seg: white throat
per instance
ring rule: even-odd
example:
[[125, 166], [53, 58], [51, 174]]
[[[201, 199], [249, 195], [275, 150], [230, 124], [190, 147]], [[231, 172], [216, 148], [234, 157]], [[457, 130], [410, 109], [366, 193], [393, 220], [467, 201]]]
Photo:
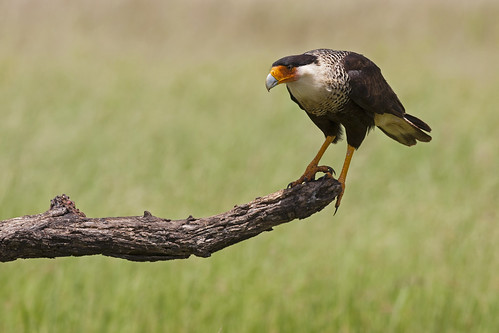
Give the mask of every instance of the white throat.
[[324, 83], [328, 80], [325, 74], [321, 67], [314, 64], [297, 67], [297, 74], [298, 80], [287, 83], [288, 88], [301, 105], [308, 110], [313, 111], [318, 108], [331, 92], [330, 86]]

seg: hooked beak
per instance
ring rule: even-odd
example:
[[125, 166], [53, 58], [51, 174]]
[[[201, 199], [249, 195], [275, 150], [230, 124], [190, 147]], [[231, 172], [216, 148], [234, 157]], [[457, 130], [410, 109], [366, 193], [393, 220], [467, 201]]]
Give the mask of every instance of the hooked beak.
[[274, 87], [279, 84], [298, 80], [297, 79], [296, 72], [296, 68], [289, 68], [285, 66], [279, 65], [271, 68], [271, 70], [266, 79], [266, 87], [268, 91]]
[[268, 91], [274, 87], [279, 83], [277, 79], [269, 73], [266, 79], [266, 87]]

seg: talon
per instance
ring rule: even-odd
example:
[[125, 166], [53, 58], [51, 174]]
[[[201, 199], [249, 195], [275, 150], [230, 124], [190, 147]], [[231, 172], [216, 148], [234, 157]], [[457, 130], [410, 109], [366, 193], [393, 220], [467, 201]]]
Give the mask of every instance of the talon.
[[339, 206], [340, 206], [341, 200], [345, 191], [345, 183], [340, 180], [341, 185], [342, 189], [342, 191], [340, 193], [337, 197], [335, 205], [335, 209], [334, 216], [338, 210]]
[[325, 174], [319, 179], [329, 179], [333, 178], [333, 174], [335, 174], [335, 172], [333, 168], [329, 166], [319, 166], [318, 169], [318, 171], [322, 172]]
[[312, 164], [310, 164], [306, 169], [303, 175], [297, 180], [293, 182], [289, 183], [287, 188], [291, 188], [299, 184], [306, 182], [314, 181], [316, 173], [321, 172], [325, 173], [325, 174], [321, 179], [325, 177], [332, 178], [334, 173], [334, 169], [332, 167], [328, 166], [320, 166]]
[[287, 186], [287, 190], [288, 189], [295, 187], [295, 186], [304, 182], [304, 180], [303, 176], [301, 177], [297, 180], [288, 184]]
[[332, 175], [334, 173], [334, 169], [332, 167], [323, 165], [324, 166], [317, 166], [316, 172], [322, 172], [326, 174], [328, 174], [328, 173]]
[[333, 178], [331, 174], [330, 173], [326, 173], [321, 177], [318, 179], [321, 180], [329, 179]]

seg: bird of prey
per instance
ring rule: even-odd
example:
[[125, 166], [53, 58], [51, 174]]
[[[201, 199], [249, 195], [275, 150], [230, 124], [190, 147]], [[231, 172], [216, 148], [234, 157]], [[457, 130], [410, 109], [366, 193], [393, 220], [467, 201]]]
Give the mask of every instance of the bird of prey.
[[338, 180], [343, 188], [336, 201], [335, 214], [340, 204], [345, 190], [345, 182], [351, 159], [355, 150], [359, 148], [367, 133], [376, 126], [389, 137], [407, 146], [415, 145], [417, 141], [428, 142], [432, 139], [427, 133], [432, 129], [423, 121], [416, 117], [406, 113], [402, 104], [382, 75], [378, 66], [362, 55], [354, 52], [325, 49], [316, 49], [297, 55], [286, 56], [274, 62], [266, 80], [266, 87], [269, 91], [278, 84], [286, 83], [291, 99], [303, 109], [314, 123], [325, 134], [325, 140], [317, 154], [307, 167], [303, 175], [288, 186], [292, 187], [314, 179], [317, 172], [323, 172], [328, 177], [332, 177], [333, 169], [327, 166], [318, 166], [319, 161], [330, 144], [340, 141], [344, 127], [346, 135], [347, 147], [346, 157]]

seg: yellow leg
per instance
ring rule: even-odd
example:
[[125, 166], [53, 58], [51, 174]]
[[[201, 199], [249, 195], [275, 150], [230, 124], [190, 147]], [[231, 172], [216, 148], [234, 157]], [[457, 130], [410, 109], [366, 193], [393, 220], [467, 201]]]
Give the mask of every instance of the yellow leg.
[[317, 154], [307, 167], [303, 175], [297, 180], [289, 184], [288, 189], [304, 182], [310, 181], [314, 179], [317, 172], [323, 172], [332, 177], [332, 173], [331, 172], [335, 171], [333, 169], [327, 166], [317, 166], [320, 160], [330, 144], [332, 143], [335, 138], [334, 136], [327, 136], [325, 140]]
[[338, 195], [335, 206], [335, 215], [337, 211], [339, 206], [340, 206], [341, 200], [345, 190], [345, 183], [347, 174], [352, 157], [355, 150], [354, 146], [348, 145], [345, 159], [341, 173], [338, 179], [338, 180], [341, 184], [342, 188], [342, 192]]

